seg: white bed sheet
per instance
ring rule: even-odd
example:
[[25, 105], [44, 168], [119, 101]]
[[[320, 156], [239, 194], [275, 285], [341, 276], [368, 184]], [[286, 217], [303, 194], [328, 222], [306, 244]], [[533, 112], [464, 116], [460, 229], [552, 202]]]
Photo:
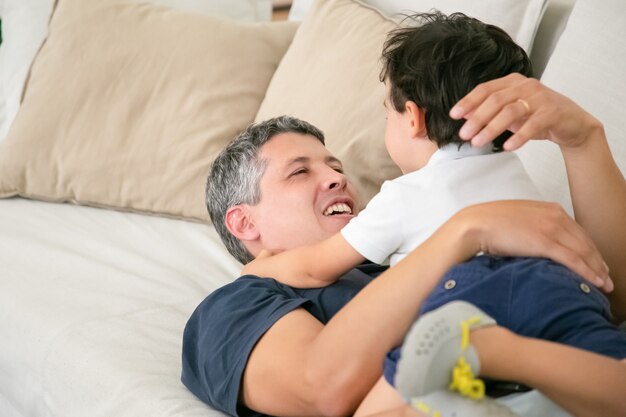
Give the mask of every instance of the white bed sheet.
[[0, 200], [0, 415], [84, 417], [165, 416], [222, 416], [196, 399], [180, 382], [182, 332], [185, 322], [195, 307], [208, 293], [236, 277], [240, 267], [226, 252], [214, 230], [209, 226], [177, 220], [64, 204], [56, 204], [20, 199]]

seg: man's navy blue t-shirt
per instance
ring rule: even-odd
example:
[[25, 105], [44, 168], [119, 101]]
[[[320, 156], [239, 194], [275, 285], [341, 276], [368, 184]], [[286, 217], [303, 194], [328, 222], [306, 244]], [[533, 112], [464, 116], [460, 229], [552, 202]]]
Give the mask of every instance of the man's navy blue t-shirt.
[[387, 268], [373, 264], [364, 264], [350, 271], [334, 284], [323, 288], [305, 289], [292, 288], [269, 278], [261, 278], [250, 275], [243, 276], [210, 294], [196, 309], [190, 318], [184, 330], [182, 360], [182, 382], [199, 398], [214, 408], [235, 416], [259, 416], [238, 403], [243, 373], [251, 351], [263, 334], [280, 318], [297, 308], [303, 308], [324, 324], [374, 278]]

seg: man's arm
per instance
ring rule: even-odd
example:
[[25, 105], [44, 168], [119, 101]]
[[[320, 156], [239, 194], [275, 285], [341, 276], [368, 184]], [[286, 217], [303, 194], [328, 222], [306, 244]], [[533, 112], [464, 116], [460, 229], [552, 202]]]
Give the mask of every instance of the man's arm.
[[[602, 124], [570, 99], [544, 86], [537, 81], [517, 74], [512, 75], [480, 85], [457, 104], [451, 111], [451, 117], [465, 118], [466, 122], [460, 133], [463, 138], [477, 145], [485, 144], [507, 128], [515, 132], [505, 145], [506, 150], [515, 150], [532, 138], [546, 138], [559, 145], [565, 161], [576, 220], [585, 228], [603, 255], [610, 269], [610, 274], [615, 283], [615, 290], [609, 294], [615, 318], [620, 321], [626, 320], [626, 258], [623, 253], [626, 243], [626, 182], [611, 154]], [[607, 291], [613, 289], [613, 283], [603, 273], [601, 286]]]
[[566, 166], [576, 220], [588, 231], [604, 258], [610, 269], [610, 275], [615, 283], [614, 290], [608, 294], [615, 320], [619, 322], [626, 320], [626, 183], [610, 152], [603, 127], [598, 123], [596, 128], [591, 130], [586, 142], [578, 147], [561, 146]]
[[380, 376], [384, 356], [393, 347], [399, 345], [419, 310], [420, 305], [448, 269], [484, 249], [505, 255], [544, 256], [563, 263], [577, 271], [588, 270], [595, 275], [601, 259], [580, 227], [555, 204], [537, 202], [507, 201], [483, 204], [466, 208], [455, 215], [425, 242], [398, 263], [369, 284], [324, 326], [303, 310], [296, 310], [284, 316], [271, 327], [258, 342], [249, 359], [243, 378], [241, 401], [249, 408], [271, 415], [319, 415], [340, 416], [351, 415]]
[[302, 288], [320, 287], [328, 285], [334, 282], [349, 270], [357, 266], [365, 260], [344, 238], [340, 232], [329, 238], [314, 244], [292, 249], [269, 256], [260, 256], [243, 267], [242, 274], [250, 274], [262, 277], [271, 277], [282, 283], [295, 287]]

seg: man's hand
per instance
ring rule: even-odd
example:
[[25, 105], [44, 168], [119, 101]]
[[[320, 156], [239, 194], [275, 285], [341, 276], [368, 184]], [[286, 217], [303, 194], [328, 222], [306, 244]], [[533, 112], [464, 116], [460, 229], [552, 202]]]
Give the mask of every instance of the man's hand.
[[548, 139], [562, 147], [575, 148], [583, 146], [597, 129], [602, 129], [600, 122], [570, 99], [548, 88], [535, 79], [526, 77], [517, 73], [478, 85], [451, 109], [450, 116], [455, 119], [467, 119], [459, 133], [462, 139], [470, 141], [475, 146], [481, 146], [492, 140], [507, 129], [514, 133], [504, 144], [504, 150], [516, 150], [531, 139]]
[[512, 256], [528, 256], [549, 258], [566, 266], [606, 292], [613, 291], [613, 284], [608, 275], [608, 268], [601, 255], [584, 229], [569, 216], [558, 204], [532, 201], [497, 201], [468, 207], [459, 212], [452, 220], [456, 218], [470, 225], [468, 231], [473, 240], [478, 246], [475, 250], [497, 255]]

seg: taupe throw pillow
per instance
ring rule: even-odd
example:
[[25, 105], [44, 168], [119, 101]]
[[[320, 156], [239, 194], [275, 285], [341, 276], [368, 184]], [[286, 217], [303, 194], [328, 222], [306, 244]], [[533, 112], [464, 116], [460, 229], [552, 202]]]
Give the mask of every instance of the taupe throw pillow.
[[271, 78], [295, 33], [296, 24], [289, 22], [253, 24], [243, 24], [147, 4], [134, 4], [121, 0], [59, 0], [51, 21], [49, 35], [33, 64], [21, 107], [5, 141], [0, 144], [0, 197], [20, 196], [59, 202], [70, 202], [202, 220], [208, 219], [204, 202], [204, 183], [211, 162], [228, 141], [253, 121]]
[[396, 23], [386, 18], [374, 9], [357, 1], [349, 0], [317, 0], [295, 35], [291, 46], [276, 71], [256, 119], [258, 121], [282, 114], [290, 114], [312, 123], [324, 131], [328, 149], [342, 160], [347, 174], [357, 188], [363, 205], [378, 191], [383, 181], [400, 175], [400, 171], [391, 160], [384, 145], [385, 111], [383, 104], [384, 96], [384, 86], [379, 80], [381, 51], [388, 32], [396, 27]]

